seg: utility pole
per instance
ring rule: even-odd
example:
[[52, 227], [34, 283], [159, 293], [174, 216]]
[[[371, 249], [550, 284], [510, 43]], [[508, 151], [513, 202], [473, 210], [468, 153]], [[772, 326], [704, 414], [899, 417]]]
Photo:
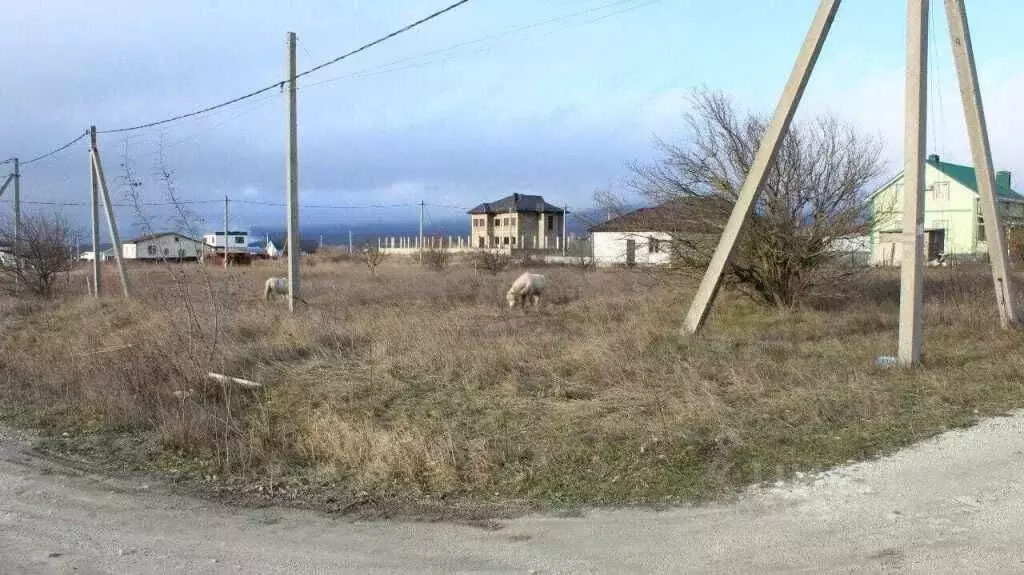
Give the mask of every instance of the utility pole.
[[289, 311], [294, 311], [296, 298], [300, 297], [299, 254], [300, 246], [298, 204], [297, 108], [296, 95], [297, 72], [296, 51], [296, 33], [287, 32], [287, 115], [288, 125], [286, 174], [288, 219], [287, 226], [288, 240], [288, 299]]
[[971, 38], [967, 20], [966, 9], [963, 0], [946, 0], [945, 4], [949, 26], [949, 31], [959, 82], [966, 123], [977, 180], [998, 308], [1002, 327], [1006, 328], [1018, 325], [1020, 321], [1014, 295], [1006, 245], [1006, 238], [996, 201], [992, 159], [987, 128], [977, 76]]
[[94, 297], [99, 298], [101, 293], [101, 255], [99, 247], [99, 186], [96, 171], [93, 162], [93, 158], [95, 147], [95, 133], [94, 128], [90, 130], [91, 141], [90, 152], [91, 196], [91, 236], [93, 255], [93, 279]]
[[319, 249], [322, 251], [324, 247], [324, 237], [323, 233], [319, 233]]
[[566, 255], [567, 251], [566, 243], [567, 239], [567, 204], [563, 204], [563, 209], [562, 242], [562, 254], [563, 258]]
[[790, 125], [839, 6], [841, 0], [821, 0], [820, 4], [768, 127], [755, 156], [731, 214], [723, 230], [721, 237], [686, 316], [682, 330], [684, 334], [695, 334], [703, 325], [720, 286], [723, 274], [769, 168], [773, 163], [783, 137]]
[[[14, 255], [16, 268], [20, 271], [22, 263], [20, 257], [21, 253], [21, 217], [20, 194], [20, 161], [16, 156], [13, 160], [13, 187], [14, 234]], [[20, 274], [15, 274], [16, 281]]]
[[924, 201], [926, 125], [924, 114], [927, 101], [928, 14], [929, 0], [908, 0], [906, 54], [905, 115], [905, 159], [902, 233], [903, 249], [900, 268], [901, 280], [898, 345], [898, 359], [901, 365], [912, 367], [920, 363], [923, 325], [923, 297]]
[[228, 249], [229, 243], [228, 239], [229, 235], [229, 198], [227, 194], [225, 194], [224, 201], [224, 239], [223, 266], [226, 270], [228, 266]]
[[349, 229], [348, 232], [348, 250], [349, 254], [353, 254], [353, 237], [351, 229]]
[[419, 224], [419, 263], [422, 264], [423, 260], [423, 239], [424, 216], [425, 203], [422, 199], [420, 203]]
[[113, 209], [107, 184], [98, 151], [95, 126], [91, 126], [90, 130], [92, 161], [93, 168], [97, 182], [99, 186], [108, 222], [108, 230], [112, 240], [115, 259], [122, 285], [123, 297], [129, 298], [129, 288], [122, 255], [122, 245], [120, 241]]

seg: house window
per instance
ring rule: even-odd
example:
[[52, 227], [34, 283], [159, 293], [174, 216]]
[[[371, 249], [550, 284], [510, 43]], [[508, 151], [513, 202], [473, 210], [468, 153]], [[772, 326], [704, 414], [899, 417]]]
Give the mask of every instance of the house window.
[[929, 199], [936, 201], [949, 201], [949, 182], [934, 182], [931, 188]]
[[501, 225], [501, 219], [497, 218], [496, 218], [494, 222], [494, 226], [496, 227], [500, 227]]
[[506, 217], [505, 219], [504, 217], [504, 224], [505, 226], [509, 226], [510, 224], [510, 219]]
[[157, 246], [153, 245], [149, 245], [147, 248], [147, 253], [150, 255], [157, 255]]
[[653, 237], [648, 237], [648, 253], [659, 253], [662, 251], [661, 244], [660, 240]]
[[245, 238], [242, 236], [236, 236], [234, 239], [234, 243], [240, 245], [245, 244]]
[[551, 232], [554, 228], [554, 217], [549, 216], [547, 220], [547, 230]]
[[504, 237], [503, 240], [503, 244], [508, 245], [510, 242], [510, 238], [508, 237]]
[[179, 239], [176, 235], [173, 239], [174, 242], [177, 243], [179, 242]]

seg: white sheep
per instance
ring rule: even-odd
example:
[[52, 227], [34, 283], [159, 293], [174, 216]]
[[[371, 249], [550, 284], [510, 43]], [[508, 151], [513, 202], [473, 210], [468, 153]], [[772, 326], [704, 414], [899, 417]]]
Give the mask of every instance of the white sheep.
[[508, 291], [506, 296], [510, 309], [514, 308], [518, 304], [524, 308], [528, 297], [532, 304], [535, 308], [540, 302], [541, 296], [547, 285], [547, 281], [544, 275], [527, 272], [523, 272], [512, 284]]
[[287, 295], [289, 287], [288, 278], [284, 277], [271, 277], [265, 281], [264, 296], [266, 300], [270, 300], [273, 295]]

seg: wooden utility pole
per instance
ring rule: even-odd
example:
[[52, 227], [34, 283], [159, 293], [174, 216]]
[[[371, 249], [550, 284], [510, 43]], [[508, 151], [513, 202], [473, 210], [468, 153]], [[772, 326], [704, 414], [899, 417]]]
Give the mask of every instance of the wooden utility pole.
[[93, 161], [93, 157], [95, 148], [95, 132], [93, 127], [90, 131], [91, 141], [90, 154], [91, 196], [91, 235], [93, 255], [93, 295], [99, 299], [101, 292], [101, 256], [99, 246], [99, 187], [96, 172]]
[[419, 248], [419, 263], [422, 264], [423, 260], [423, 248], [424, 220], [424, 216], [425, 202], [421, 200], [420, 204], [419, 223], [419, 236], [418, 240]]
[[770, 123], [758, 149], [751, 167], [732, 212], [726, 224], [719, 242], [685, 319], [683, 334], [695, 334], [703, 325], [720, 286], [721, 279], [743, 226], [747, 219], [770, 166], [774, 161], [779, 145], [791, 122], [839, 6], [841, 0], [821, 0], [820, 4]]
[[223, 228], [224, 236], [223, 267], [227, 270], [228, 264], [229, 231], [229, 198], [227, 194], [225, 194], [224, 203], [224, 230]]
[[107, 216], [108, 228], [113, 245], [115, 259], [122, 285], [123, 297], [129, 298], [129, 288], [122, 257], [122, 246], [120, 241], [110, 196], [97, 145], [95, 126], [90, 126], [90, 132], [91, 150], [93, 170], [100, 189], [105, 211]]
[[949, 26], [950, 39], [958, 76], [959, 84], [982, 210], [983, 221], [1001, 324], [1004, 328], [1016, 326], [1021, 322], [1014, 297], [1013, 280], [1010, 270], [1006, 238], [998, 208], [993, 165], [986, 121], [982, 102], [964, 0], [946, 0], [945, 5]]
[[288, 278], [289, 282], [288, 297], [289, 311], [294, 311], [296, 299], [300, 297], [299, 273], [300, 245], [298, 205], [297, 107], [296, 96], [297, 71], [296, 52], [296, 33], [287, 32], [287, 117], [288, 125], [286, 179], [288, 220], [287, 224]]
[[923, 291], [924, 269], [923, 255], [924, 245], [924, 201], [926, 125], [925, 113], [927, 101], [928, 11], [929, 0], [908, 0], [907, 24], [905, 106], [905, 157], [902, 236], [901, 281], [898, 346], [898, 361], [905, 366], [915, 366], [920, 362], [923, 322]]

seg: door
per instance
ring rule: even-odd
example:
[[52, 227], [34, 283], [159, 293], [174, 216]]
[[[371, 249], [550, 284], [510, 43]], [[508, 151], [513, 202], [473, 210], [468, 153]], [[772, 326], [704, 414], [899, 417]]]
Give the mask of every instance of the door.
[[940, 229], [936, 230], [927, 230], [927, 256], [926, 261], [933, 261], [938, 259], [945, 251], [944, 245], [945, 235], [945, 229]]
[[636, 241], [633, 239], [626, 239], [626, 264], [629, 268], [635, 266], [636, 252]]

